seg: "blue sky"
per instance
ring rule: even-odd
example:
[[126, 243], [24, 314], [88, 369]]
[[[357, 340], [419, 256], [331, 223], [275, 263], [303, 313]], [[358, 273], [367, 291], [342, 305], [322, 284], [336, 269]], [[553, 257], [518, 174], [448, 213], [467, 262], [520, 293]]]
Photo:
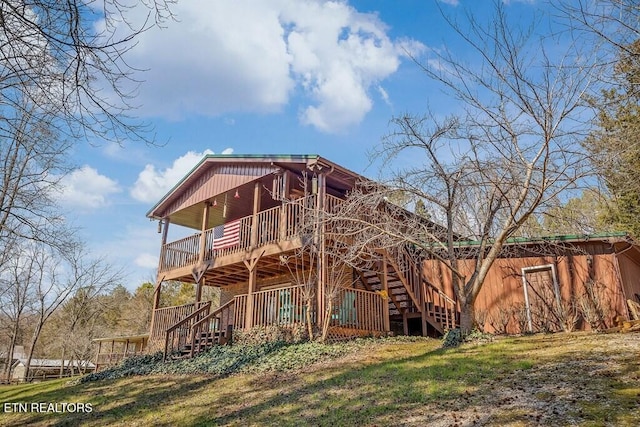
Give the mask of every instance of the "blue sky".
[[[137, 97], [135, 114], [155, 127], [157, 146], [123, 142], [122, 146], [102, 141], [76, 145], [72, 159], [77, 168], [66, 180], [60, 201], [96, 256], [102, 256], [126, 272], [125, 285], [132, 290], [144, 281], [154, 281], [160, 243], [155, 224], [145, 218], [145, 213], [206, 153], [316, 153], [357, 172], [374, 178], [378, 173], [366, 154], [390, 131], [389, 121], [395, 114], [424, 112], [428, 106], [442, 114], [457, 107], [454, 101], [444, 96], [406, 55], [409, 51], [422, 61], [429, 61], [431, 49], [458, 49], [433, 0], [368, 0], [333, 2], [306, 0], [200, 0], [181, 1], [173, 8], [178, 20], [143, 34], [127, 57], [132, 66], [148, 70], [136, 77], [144, 80]], [[439, 5], [455, 17], [469, 5], [477, 16], [485, 15], [489, 1], [441, 0]], [[530, 15], [540, 6], [534, 1], [506, 1], [510, 13]]]

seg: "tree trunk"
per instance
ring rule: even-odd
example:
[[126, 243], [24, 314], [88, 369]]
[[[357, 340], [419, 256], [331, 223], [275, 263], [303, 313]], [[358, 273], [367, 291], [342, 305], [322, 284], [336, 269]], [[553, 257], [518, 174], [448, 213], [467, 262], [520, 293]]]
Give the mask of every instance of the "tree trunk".
[[29, 351], [25, 365], [24, 380], [26, 382], [28, 381], [31, 361], [32, 360], [35, 347], [42, 329], [43, 323], [39, 322], [36, 327], [33, 334]]
[[470, 303], [469, 299], [460, 299], [460, 328], [464, 334], [465, 333], [470, 332], [474, 326], [474, 313], [475, 315], [474, 303], [472, 300]]
[[305, 320], [307, 325], [308, 331], [308, 337], [309, 341], [313, 340], [313, 334], [312, 313], [311, 311], [313, 307], [312, 301], [312, 297], [307, 299], [306, 307]]
[[327, 337], [330, 324], [333, 307], [333, 299], [329, 298], [327, 302], [327, 307], [325, 311], [323, 324], [321, 342], [325, 342]]
[[19, 318], [14, 325], [13, 325], [10, 342], [7, 354], [5, 369], [6, 379], [9, 383], [11, 381], [12, 361], [13, 361], [15, 345], [16, 345], [18, 331], [19, 325]]

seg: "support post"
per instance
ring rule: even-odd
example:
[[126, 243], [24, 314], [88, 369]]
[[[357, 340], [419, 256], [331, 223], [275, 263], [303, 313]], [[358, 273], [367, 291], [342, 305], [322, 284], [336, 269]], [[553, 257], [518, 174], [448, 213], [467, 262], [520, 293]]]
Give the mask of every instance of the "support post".
[[164, 280], [164, 276], [157, 280], [154, 290], [152, 313], [150, 325], [150, 336], [151, 338], [154, 334], [155, 321], [156, 311], [159, 307], [160, 303], [161, 288], [163, 280]]
[[102, 341], [99, 341], [98, 349], [96, 359], [95, 368], [95, 372], [98, 372], [100, 367], [100, 358], [102, 343]]
[[421, 314], [422, 336], [425, 337], [428, 335], [427, 322], [427, 304], [426, 299], [425, 284], [423, 280], [422, 273], [422, 262], [419, 265], [418, 277], [418, 281], [420, 289], [420, 293], [419, 298], [421, 301]]
[[385, 296], [383, 307], [383, 316], [384, 328], [385, 332], [390, 332], [390, 324], [389, 301], [388, 274], [388, 268], [386, 254], [384, 254], [382, 262], [382, 289]]
[[[326, 307], [325, 295], [327, 271], [327, 265], [325, 233], [325, 226], [323, 220], [317, 228], [316, 242], [319, 250], [318, 263], [317, 306], [316, 325], [321, 329], [323, 328], [325, 307]], [[316, 195], [316, 201], [315, 206], [316, 214], [316, 219], [320, 219], [320, 213], [324, 208], [324, 195], [326, 192], [326, 182], [324, 174], [319, 174], [318, 179], [318, 191]]]
[[258, 232], [259, 224], [257, 223], [259, 208], [260, 210], [260, 191], [261, 185], [259, 181], [257, 181], [254, 186], [253, 207], [252, 223], [251, 236], [251, 248], [256, 248], [258, 244]]
[[196, 285], [196, 290], [195, 301], [196, 305], [195, 308], [199, 308], [199, 303], [201, 302], [202, 298], [202, 290], [206, 282], [206, 280], [203, 276], [198, 282]]
[[245, 315], [245, 330], [253, 327], [253, 316], [254, 298], [254, 294], [256, 287], [257, 270], [256, 267], [259, 260], [264, 253], [264, 252], [258, 256], [248, 261], [247, 260], [243, 261], [245, 265], [249, 271], [249, 282]]
[[207, 249], [206, 244], [206, 236], [205, 232], [208, 227], [210, 208], [211, 205], [208, 201], [204, 203], [200, 238], [199, 259], [199, 263], [203, 263]]

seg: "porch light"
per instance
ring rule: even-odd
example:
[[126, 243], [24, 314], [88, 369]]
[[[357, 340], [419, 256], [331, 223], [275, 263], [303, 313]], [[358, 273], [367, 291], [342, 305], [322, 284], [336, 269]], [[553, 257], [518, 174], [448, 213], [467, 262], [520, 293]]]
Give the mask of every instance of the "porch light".
[[235, 199], [239, 199], [240, 198], [239, 194], [238, 189], [236, 189], [234, 197]]
[[159, 234], [163, 231], [162, 230], [163, 221], [161, 220], [158, 221], [157, 233]]
[[213, 202], [212, 206], [215, 206], [213, 207], [217, 206], [217, 200], [218, 199], [214, 198], [214, 202]]

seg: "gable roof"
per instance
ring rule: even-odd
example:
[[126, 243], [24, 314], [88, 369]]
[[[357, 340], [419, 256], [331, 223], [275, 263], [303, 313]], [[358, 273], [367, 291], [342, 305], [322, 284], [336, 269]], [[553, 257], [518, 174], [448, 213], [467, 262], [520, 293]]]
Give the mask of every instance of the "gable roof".
[[233, 178], [220, 182], [217, 191], [224, 192], [272, 173], [280, 169], [284, 169], [300, 171], [305, 170], [329, 171], [327, 178], [335, 187], [347, 190], [358, 180], [367, 180], [363, 177], [316, 154], [268, 154], [252, 155], [242, 154], [220, 155], [211, 154], [206, 156], [196, 165], [157, 203], [147, 212], [147, 217], [154, 219], [162, 219], [174, 206], [190, 187], [198, 184], [199, 180], [207, 179], [206, 173], [212, 174], [212, 168], [228, 166], [237, 168], [231, 174]]

